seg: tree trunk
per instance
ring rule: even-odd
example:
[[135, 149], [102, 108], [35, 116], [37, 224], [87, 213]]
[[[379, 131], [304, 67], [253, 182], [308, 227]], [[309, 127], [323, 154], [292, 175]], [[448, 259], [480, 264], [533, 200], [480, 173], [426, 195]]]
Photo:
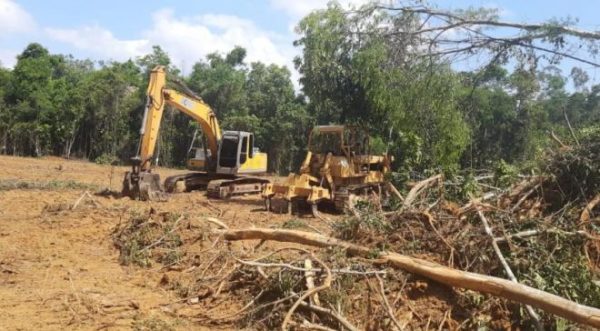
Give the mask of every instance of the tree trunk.
[[33, 137], [34, 143], [34, 152], [36, 157], [40, 157], [41, 155], [40, 147], [39, 138], [37, 134], [34, 134], [34, 139]]
[[[482, 292], [538, 308], [578, 323], [600, 328], [600, 309], [582, 305], [550, 293], [504, 279], [491, 276], [458, 270], [425, 260], [391, 252], [381, 252], [373, 263], [389, 264], [393, 267], [426, 277], [446, 285]], [[319, 247], [338, 247], [346, 250], [347, 254], [368, 258], [374, 252], [372, 248], [361, 246], [318, 234], [300, 231], [264, 229], [254, 228], [256, 229], [230, 230], [222, 231], [225, 240], [270, 240], [295, 243]]]
[[76, 139], [76, 135], [77, 129], [74, 128], [71, 132], [70, 136], [67, 140], [65, 147], [65, 157], [68, 159], [70, 159], [72, 148]]
[[5, 130], [3, 133], [3, 140], [1, 154], [6, 155], [8, 152], [8, 145], [7, 147], [8, 141], [8, 130]]

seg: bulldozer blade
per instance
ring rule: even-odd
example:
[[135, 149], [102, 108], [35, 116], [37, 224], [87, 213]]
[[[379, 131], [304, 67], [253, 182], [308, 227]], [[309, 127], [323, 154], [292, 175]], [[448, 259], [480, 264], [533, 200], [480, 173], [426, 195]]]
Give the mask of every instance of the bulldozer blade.
[[160, 175], [147, 172], [141, 172], [137, 174], [130, 172], [126, 172], [123, 183], [122, 195], [130, 197], [131, 199], [145, 201], [165, 201], [168, 199], [168, 195], [162, 191], [160, 183]]

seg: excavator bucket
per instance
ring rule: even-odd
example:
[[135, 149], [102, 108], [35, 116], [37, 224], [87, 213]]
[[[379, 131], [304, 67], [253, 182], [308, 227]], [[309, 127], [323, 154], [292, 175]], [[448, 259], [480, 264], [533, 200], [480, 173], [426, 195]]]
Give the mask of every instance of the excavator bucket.
[[126, 172], [123, 182], [122, 195], [130, 197], [131, 199], [145, 201], [167, 201], [167, 194], [162, 191], [160, 183], [160, 175], [147, 172], [141, 172], [137, 173], [131, 172]]

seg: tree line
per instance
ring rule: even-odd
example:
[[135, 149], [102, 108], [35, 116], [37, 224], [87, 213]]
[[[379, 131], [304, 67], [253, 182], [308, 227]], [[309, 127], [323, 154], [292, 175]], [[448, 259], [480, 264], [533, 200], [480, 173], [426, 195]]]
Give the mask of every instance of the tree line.
[[[545, 25], [516, 27], [518, 37], [499, 37], [480, 24], [499, 25], [499, 20], [490, 9], [448, 12], [436, 11], [428, 7], [382, 7], [372, 4], [351, 11], [331, 2], [326, 9], [315, 11], [301, 20], [296, 29], [300, 37], [295, 43], [303, 51], [294, 61], [300, 76], [301, 91], [295, 91], [290, 72], [286, 67], [258, 62], [247, 63], [245, 49], [236, 47], [226, 54], [213, 53], [198, 61], [188, 75], [183, 76], [160, 46], [155, 46], [150, 54], [123, 62], [80, 60], [68, 55], [52, 54], [40, 44], [31, 43], [18, 57], [13, 69], [0, 68], [0, 153], [27, 156], [59, 155], [97, 161], [126, 163], [137, 147], [149, 72], [156, 65], [166, 65], [170, 76], [181, 81], [213, 107], [224, 129], [252, 131], [256, 134], [256, 144], [269, 154], [269, 171], [285, 174], [295, 170], [303, 157], [310, 128], [317, 124], [353, 124], [365, 127], [371, 132], [373, 152], [388, 152], [395, 156], [395, 168], [404, 171], [421, 171], [434, 168], [449, 171], [465, 168], [487, 168], [502, 160], [509, 163], [524, 163], [536, 159], [552, 141], [552, 136], [568, 137], [571, 131], [596, 125], [600, 119], [600, 85], [592, 85], [585, 70], [575, 67], [568, 73], [561, 72], [560, 59], [571, 56], [564, 50], [569, 42], [586, 43], [593, 59], [596, 36], [585, 35], [569, 27], [570, 22], [551, 22]], [[158, 145], [157, 160], [162, 166], [183, 166], [199, 127], [184, 115], [169, 108], [164, 116]], [[484, 64], [473, 70], [461, 70], [457, 57], [486, 53]], [[465, 33], [443, 37], [446, 30], [464, 27]], [[431, 22], [425, 26], [423, 15]]]
[[[68, 56], [50, 53], [41, 44], [31, 43], [18, 57], [17, 63], [12, 70], [0, 69], [0, 129], [2, 154], [29, 156], [58, 155], [107, 162], [119, 161], [125, 163], [136, 151], [145, 101], [145, 94], [150, 71], [157, 65], [165, 65], [173, 81], [181, 80], [215, 109], [224, 129], [255, 131], [258, 145], [271, 155], [269, 167], [273, 171], [290, 171], [296, 163], [303, 146], [306, 132], [311, 125], [304, 98], [296, 96], [288, 68], [256, 62], [248, 65], [244, 62], [246, 51], [238, 46], [226, 55], [212, 54], [195, 64], [189, 77], [179, 77], [179, 70], [171, 65], [169, 57], [159, 46], [155, 46], [152, 53], [134, 60], [123, 62], [93, 62], [89, 60], [78, 60]], [[161, 126], [157, 158], [162, 166], [182, 166], [187, 158], [192, 139], [199, 126], [182, 113], [168, 107]]]

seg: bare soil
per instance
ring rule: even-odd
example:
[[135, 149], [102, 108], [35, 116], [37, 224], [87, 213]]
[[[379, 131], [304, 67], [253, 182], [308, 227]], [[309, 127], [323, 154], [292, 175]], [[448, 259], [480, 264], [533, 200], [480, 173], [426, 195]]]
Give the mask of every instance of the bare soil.
[[[122, 176], [129, 168], [99, 165], [83, 161], [74, 161], [57, 158], [24, 158], [1, 156], [0, 161], [0, 183], [36, 183], [25, 187], [3, 188], [0, 192], [0, 330], [69, 329], [94, 330], [114, 330], [123, 329], [158, 330], [167, 328], [207, 330], [216, 328], [178, 315], [165, 306], [182, 299], [160, 284], [165, 275], [164, 269], [159, 265], [148, 268], [119, 265], [119, 254], [111, 238], [111, 232], [134, 213], [148, 213], [151, 208], [161, 212], [185, 213], [189, 218], [209, 216], [217, 217], [231, 227], [275, 227], [290, 219], [287, 215], [264, 212], [259, 196], [244, 196], [225, 201], [207, 199], [204, 192], [174, 194], [168, 202], [144, 202], [93, 194], [103, 190], [120, 191]], [[183, 172], [178, 170], [157, 168], [161, 177]], [[73, 211], [73, 206], [87, 189], [93, 198], [84, 197]], [[319, 220], [310, 218], [306, 221], [319, 228]], [[232, 300], [231, 310], [236, 311], [239, 300]], [[231, 326], [219, 326], [223, 329], [235, 329]]]

